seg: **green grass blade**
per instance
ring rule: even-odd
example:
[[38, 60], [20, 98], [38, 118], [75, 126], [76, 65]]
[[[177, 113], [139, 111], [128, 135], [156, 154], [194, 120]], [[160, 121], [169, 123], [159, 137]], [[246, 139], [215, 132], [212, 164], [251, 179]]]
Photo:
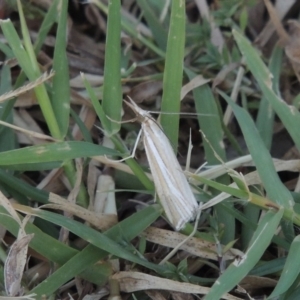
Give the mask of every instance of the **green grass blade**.
[[[272, 144], [274, 120], [275, 114], [269, 101], [263, 96], [259, 104], [259, 108], [256, 123], [257, 128], [260, 134], [262, 139], [265, 144], [267, 149], [270, 150]], [[273, 49], [272, 55], [270, 59], [269, 66], [270, 71], [273, 76], [272, 82], [273, 84], [273, 89], [276, 94], [280, 96], [279, 89], [279, 80], [282, 64], [282, 59], [283, 49], [277, 46]], [[250, 205], [247, 205], [244, 209], [245, 214], [251, 219], [258, 218], [260, 212], [258, 208]], [[252, 231], [248, 226], [243, 225], [242, 230], [242, 243], [244, 246], [248, 245]]]
[[[111, 268], [104, 263], [97, 266], [93, 266], [98, 260], [105, 258], [108, 254], [91, 245], [87, 246], [83, 251], [79, 251], [72, 248], [44, 233], [33, 224], [27, 222], [26, 229], [26, 233], [34, 233], [34, 237], [29, 246], [50, 261], [62, 266], [55, 274], [59, 271], [60, 278], [53, 275], [49, 277], [49, 282], [46, 280], [37, 287], [34, 288], [51, 294], [64, 283], [73, 277], [77, 275], [86, 280], [101, 286], [107, 282], [107, 277]], [[124, 239], [130, 240], [139, 234], [143, 230], [149, 226], [160, 214], [160, 210], [154, 207], [149, 207], [137, 213], [128, 218], [106, 232], [114, 238], [123, 235]], [[0, 208], [1, 216], [0, 223], [15, 236], [18, 234], [19, 226], [3, 208]], [[88, 256], [93, 258], [89, 265], [84, 263], [89, 260]], [[132, 230], [131, 224], [138, 224]], [[53, 282], [56, 282], [56, 288], [53, 290]]]
[[35, 75], [31, 66], [31, 62], [29, 56], [26, 51], [11, 21], [9, 20], [0, 20], [1, 27], [2, 31], [10, 46], [21, 68], [29, 78], [29, 79], [34, 80], [37, 78]]
[[35, 79], [40, 76], [39, 66], [38, 65], [37, 60], [33, 46], [31, 42], [30, 34], [29, 33], [26, 22], [22, 7], [21, 2], [22, 1], [18, 0], [17, 1], [18, 10], [21, 24], [21, 29], [23, 40], [23, 42], [31, 64], [31, 73], [33, 74], [33, 78], [29, 78], [32, 80]]
[[[34, 50], [36, 54], [39, 52], [49, 31], [53, 25], [56, 20], [57, 12], [57, 5], [59, 0], [54, 0], [43, 21], [39, 29], [37, 39], [34, 46]], [[15, 100], [10, 100], [5, 108], [3, 112], [3, 120], [7, 120], [7, 117], [14, 106]], [[15, 88], [17, 88], [21, 86], [24, 82], [26, 78], [23, 70], [21, 67], [22, 71], [17, 80], [15, 84]], [[2, 49], [2, 44], [0, 43], [1, 52], [2, 51], [6, 54], [7, 58], [11, 58], [15, 56], [14, 55], [10, 48], [8, 52], [6, 49]], [[3, 44], [4, 47], [8, 48], [9, 47]]]
[[[69, 260], [55, 272], [45, 281], [31, 291], [41, 295], [42, 294], [48, 295], [54, 292], [63, 284], [75, 276], [79, 274], [88, 267], [94, 264], [98, 261], [107, 257], [108, 253], [92, 245], [88, 245], [87, 247]], [[124, 241], [129, 241], [139, 234], [158, 218], [161, 212], [158, 206], [153, 207], [150, 206], [128, 218], [110, 229], [103, 235], [99, 233], [100, 235], [115, 241], [126, 240]], [[92, 238], [87, 232], [84, 238], [87, 239]], [[157, 266], [158, 271], [163, 268]], [[126, 251], [123, 248], [119, 253]], [[135, 227], [131, 225], [135, 223]]]
[[54, 162], [49, 162], [27, 163], [21, 164], [21, 163], [16, 165], [10, 164], [12, 165], [7, 165], [4, 167], [8, 170], [15, 170], [24, 172], [25, 171], [37, 171], [52, 170], [58, 168], [63, 167], [63, 162], [61, 161], [52, 161]]
[[48, 203], [49, 193], [43, 190], [37, 189], [20, 179], [15, 177], [12, 175], [1, 169], [0, 170], [0, 181], [3, 185], [3, 183], [12, 189], [16, 189], [17, 191], [21, 193], [25, 196], [30, 198], [40, 203]]
[[54, 0], [51, 5], [46, 15], [45, 16], [39, 29], [37, 38], [34, 45], [34, 49], [36, 54], [40, 51], [43, 44], [50, 30], [57, 19], [57, 14], [58, 4], [60, 0]]
[[85, 142], [79, 142], [76, 141], [72, 142], [67, 142], [49, 143], [49, 144], [27, 147], [10, 151], [2, 152], [0, 155], [0, 166], [5, 166], [10, 165], [31, 163], [54, 162], [67, 160], [74, 159], [80, 157], [90, 157], [100, 155], [120, 155], [118, 152], [112, 149], [89, 143]]
[[160, 21], [150, 5], [149, 1], [143, 0], [137, 0], [138, 5], [139, 5], [142, 10], [144, 16], [156, 42], [160, 49], [161, 49], [166, 52], [167, 42], [167, 33], [165, 29], [162, 25]]
[[231, 106], [243, 133], [248, 149], [252, 157], [260, 177], [269, 197], [276, 203], [283, 206], [288, 209], [292, 209], [293, 205], [293, 200], [292, 196], [288, 190], [281, 181], [277, 173], [273, 164], [272, 158], [265, 146], [264, 142], [263, 142], [253, 121], [248, 113], [237, 105], [223, 92], [219, 92], [220, 94]]
[[[17, 0], [18, 8], [21, 24], [21, 29], [24, 42], [25, 49], [27, 53], [29, 59], [30, 65], [29, 69], [25, 73], [30, 80], [32, 81], [38, 78], [41, 74], [33, 45], [32, 45], [30, 36], [25, 19], [25, 18], [20, 0]], [[45, 118], [50, 131], [53, 137], [57, 138], [61, 138], [61, 136], [58, 124], [47, 92], [44, 83], [34, 88], [37, 98], [39, 104]], [[21, 60], [17, 57], [19, 64]], [[20, 47], [21, 41], [19, 45]]]
[[252, 270], [249, 274], [249, 275], [258, 276], [264, 276], [275, 273], [280, 272], [283, 268], [285, 264], [286, 260], [286, 257], [280, 257], [266, 262], [262, 262], [252, 269]]
[[241, 51], [245, 58], [247, 65], [255, 78], [261, 89], [265, 98], [267, 99], [276, 113], [279, 117], [289, 133], [293, 139], [298, 149], [300, 149], [300, 137], [298, 128], [300, 128], [300, 114], [294, 106], [290, 106], [279, 97], [275, 93], [272, 88], [272, 75], [261, 59], [256, 50], [252, 46], [248, 40], [241, 34], [234, 30], [233, 33], [236, 41]]
[[[139, 41], [159, 56], [164, 58], [165, 54], [164, 51], [163, 51], [155, 45], [154, 44], [153, 42], [146, 38], [142, 35], [140, 33], [136, 28], [137, 26], [136, 27], [137, 24], [132, 22], [127, 18], [123, 15], [121, 17], [121, 23], [122, 29], [135, 39]], [[108, 7], [99, 0], [92, 0], [95, 5], [102, 11], [106, 14], [108, 14]]]
[[110, 129], [109, 133], [112, 134], [117, 133], [120, 129], [121, 125], [120, 123], [121, 119], [122, 103], [121, 78], [121, 17], [120, 13], [121, 5], [120, 0], [109, 0], [109, 4], [108, 17], [106, 41], [105, 54], [104, 72], [103, 95], [103, 100], [102, 105], [104, 111], [109, 118], [116, 122], [110, 121]]
[[[112, 271], [111, 266], [104, 263], [103, 266], [97, 268], [93, 268], [93, 264], [98, 263], [96, 262], [104, 258], [108, 255], [103, 251], [99, 251], [99, 249], [91, 245], [89, 245], [75, 255], [71, 258], [62, 266], [57, 270], [50, 275], [47, 279], [35, 287], [35, 288], [29, 292], [37, 294], [37, 299], [42, 298], [43, 295], [49, 296], [60, 288], [64, 284], [69, 280], [76, 276], [78, 276], [90, 282], [92, 282], [98, 285], [103, 285], [107, 282], [110, 275], [112, 275]], [[98, 271], [95, 275], [90, 272], [92, 272]], [[90, 270], [92, 267], [94, 270]], [[95, 276], [97, 274], [98, 279]], [[88, 273], [90, 277], [87, 276]]]
[[287, 257], [285, 265], [282, 271], [281, 276], [275, 288], [271, 294], [268, 298], [270, 299], [278, 297], [279, 295], [284, 294], [295, 281], [295, 280], [299, 274], [300, 270], [300, 261], [298, 258], [299, 253], [300, 249], [300, 236], [297, 236], [292, 243]]
[[[183, 73], [184, 50], [185, 42], [185, 1], [181, 0], [176, 1], [172, 1], [171, 16], [167, 47], [163, 83], [163, 92], [161, 110], [162, 113], [160, 121], [166, 135], [169, 139], [174, 150], [177, 154], [178, 135], [180, 104], [180, 94], [182, 85]], [[169, 113], [175, 113], [173, 114], [164, 114], [164, 112]]]
[[70, 95], [69, 76], [69, 72], [68, 61], [66, 51], [67, 35], [66, 37], [67, 27], [67, 18], [68, 0], [61, 0], [59, 5], [58, 20], [59, 18], [56, 37], [56, 42], [54, 50], [53, 63], [53, 70], [55, 71], [55, 75], [53, 79], [52, 92], [52, 105], [54, 113], [60, 129], [60, 138], [63, 139], [67, 133], [68, 128], [69, 124], [70, 104]]
[[[116, 236], [110, 236], [106, 234], [103, 234], [74, 220], [65, 218], [64, 216], [53, 213], [48, 211], [44, 211], [40, 210], [33, 210], [32, 213], [36, 216], [55, 224], [63, 227], [69, 230], [83, 239], [86, 240], [96, 247], [120, 258], [139, 264], [148, 268], [152, 270], [158, 271], [163, 269], [163, 268], [142, 258], [127, 250], [119, 243], [123, 241], [123, 236], [119, 236], [117, 241]], [[161, 211], [159, 208], [159, 214], [156, 215], [156, 219], [160, 215]], [[122, 234], [126, 234], [122, 231], [125, 229], [120, 227]]]
[[225, 185], [220, 183], [206, 178], [198, 175], [190, 175], [191, 178], [211, 187], [218, 190], [229, 194], [242, 199], [244, 198], [248, 198], [248, 194], [247, 191], [241, 190], [237, 188], [232, 187], [228, 185]]
[[[226, 155], [223, 140], [223, 133], [221, 121], [219, 116], [218, 107], [212, 92], [208, 84], [206, 84], [193, 90], [193, 94], [197, 113], [199, 114], [198, 119], [199, 125], [206, 138], [203, 142], [206, 160], [209, 165], [220, 164], [219, 158], [216, 157], [216, 153], [225, 163], [226, 159]], [[229, 213], [224, 210], [223, 205], [216, 205], [215, 208], [217, 214], [218, 222], [224, 226], [224, 233], [222, 237], [222, 241], [225, 245], [234, 239], [235, 227], [235, 218]], [[228, 185], [230, 182], [229, 176], [225, 175], [218, 179], [219, 182]], [[196, 75], [196, 74], [186, 68], [185, 71], [191, 81]], [[229, 207], [232, 204], [226, 203]], [[206, 116], [200, 116], [202, 115], [208, 115]]]
[[[283, 298], [279, 298], [279, 300], [283, 299], [286, 300], [298, 300], [300, 295], [300, 286], [297, 287], [289, 294], [288, 295], [285, 299], [285, 297]], [[299, 283], [299, 278], [298, 281]]]
[[[243, 207], [243, 211], [245, 216], [248, 221], [257, 224], [261, 212], [260, 208], [250, 203], [247, 203], [247, 205]], [[252, 237], [254, 232], [253, 228], [251, 228], [248, 224], [248, 222], [242, 224], [242, 228], [241, 233], [242, 231], [241, 237], [242, 249], [243, 249], [247, 248]]]
[[[218, 190], [226, 193], [238, 198], [243, 199], [247, 199], [250, 203], [267, 210], [271, 207], [279, 209], [279, 206], [274, 203], [267, 198], [258, 195], [254, 193], [250, 193], [246, 190], [242, 190], [225, 185], [206, 178], [201, 176], [195, 175], [191, 175], [191, 179], [192, 178]], [[288, 224], [293, 224], [300, 225], [300, 215], [295, 212], [293, 208], [287, 207], [289, 208], [284, 208], [284, 218], [287, 220]], [[230, 208], [225, 208], [228, 210]]]
[[103, 108], [99, 101], [97, 96], [91, 85], [82, 72], [81, 75], [81, 76], [83, 80], [84, 84], [90, 99], [93, 105], [95, 111], [97, 115], [100, 120], [105, 134], [109, 136], [110, 136], [110, 125], [111, 121], [107, 118]]
[[[203, 139], [203, 144], [205, 152], [205, 157], [209, 165], [221, 164], [220, 163], [219, 159], [216, 157], [215, 152], [225, 163], [226, 159], [226, 155], [225, 150], [223, 144], [223, 132], [218, 110], [212, 91], [208, 84], [205, 84], [193, 90], [193, 93], [196, 109], [198, 116], [198, 120], [201, 130], [205, 135], [207, 139]], [[191, 80], [197, 75], [189, 70], [185, 70]]]
[[83, 137], [83, 140], [90, 143], [93, 143], [93, 141], [90, 130], [86, 127], [84, 123], [77, 113], [72, 109], [71, 108], [70, 113], [74, 121], [78, 126]]
[[[1, 53], [2, 51], [5, 55], [7, 59], [9, 59], [14, 58], [14, 54], [11, 48], [7, 45], [2, 42], [0, 42], [0, 47]], [[1, 20], [0, 23], [1, 25]]]
[[[13, 25], [10, 20], [1, 20], [0, 22], [3, 33], [13, 51], [18, 62], [21, 68], [29, 79], [32, 81], [36, 80], [40, 75], [38, 65], [36, 60], [37, 59], [33, 57], [34, 53], [33, 46], [28, 44], [31, 42], [29, 40], [27, 47], [29, 49], [30, 53], [33, 52], [33, 54], [29, 54], [24, 48], [20, 39]], [[50, 101], [49, 97], [44, 84], [41, 84], [34, 89], [39, 103], [42, 111], [50, 130], [53, 137], [58, 138], [60, 137], [60, 132], [57, 123]], [[20, 18], [24, 20], [24, 16], [20, 4]], [[23, 30], [25, 35], [28, 30]], [[25, 22], [21, 23], [26, 26]], [[28, 39], [23, 38], [27, 41]]]
[[[47, 259], [60, 265], [64, 263], [68, 259], [75, 255], [78, 251], [60, 242], [56, 239], [42, 232], [41, 230], [31, 223], [27, 223], [26, 228], [26, 233], [30, 234], [31, 232], [35, 235], [30, 244], [30, 247], [39, 253], [40, 253]], [[19, 226], [4, 209], [3, 207], [0, 207], [1, 216], [0, 221], [1, 225], [3, 226], [14, 235], [17, 236], [18, 232]], [[51, 245], [51, 247], [48, 246]]]
[[[272, 142], [273, 133], [274, 117], [274, 111], [271, 105], [267, 99], [264, 96], [260, 102], [256, 124], [262, 138], [266, 145], [267, 149], [270, 149]], [[279, 81], [280, 73], [282, 65], [282, 57], [283, 51], [280, 47], [275, 47], [272, 53], [269, 66], [271, 74], [273, 75], [273, 80], [272, 78], [274, 92], [279, 96]]]
[[225, 293], [229, 291], [243, 279], [256, 264], [259, 260], [269, 245], [280, 223], [283, 214], [283, 210], [280, 210], [275, 213], [272, 211], [267, 212], [263, 218], [258, 225], [258, 227], [253, 236], [251, 243], [244, 256], [232, 263], [226, 270], [219, 278], [212, 287], [210, 292], [204, 297], [204, 300], [211, 300], [220, 299]]
[[[17, 145], [15, 132], [10, 128], [3, 126], [0, 130], [0, 139], [5, 142], [4, 144], [4, 142], [0, 144], [0, 152], [9, 150], [13, 149], [18, 146]], [[1, 71], [0, 92], [1, 95], [12, 90], [11, 78], [10, 69], [8, 65], [4, 64], [2, 67]], [[1, 102], [0, 113], [0, 119], [3, 120], [5, 110], [6, 110], [9, 105], [10, 101], [11, 100], [8, 100], [2, 103]], [[7, 123], [8, 122], [13, 123], [13, 114], [11, 110], [10, 110], [9, 114], [6, 118]]]

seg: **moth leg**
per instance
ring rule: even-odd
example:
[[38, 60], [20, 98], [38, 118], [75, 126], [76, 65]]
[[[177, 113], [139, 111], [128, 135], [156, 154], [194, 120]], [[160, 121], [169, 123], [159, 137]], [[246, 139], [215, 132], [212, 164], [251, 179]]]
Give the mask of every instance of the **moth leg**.
[[111, 159], [106, 156], [105, 156], [107, 160], [111, 161], [112, 162], [122, 162], [128, 160], [126, 159], [134, 158], [135, 156], [136, 151], [139, 141], [141, 137], [142, 131], [142, 129], [140, 129], [140, 130], [137, 137], [133, 150], [131, 155], [119, 160], [115, 160]]

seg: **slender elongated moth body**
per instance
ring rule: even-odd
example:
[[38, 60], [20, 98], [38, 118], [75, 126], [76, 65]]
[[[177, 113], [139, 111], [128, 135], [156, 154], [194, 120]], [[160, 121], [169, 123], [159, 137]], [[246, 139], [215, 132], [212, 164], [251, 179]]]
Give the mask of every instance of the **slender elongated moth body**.
[[187, 222], [196, 216], [198, 205], [190, 186], [180, 166], [168, 139], [165, 135], [161, 128], [149, 113], [138, 107], [134, 101], [130, 99], [130, 103], [126, 101], [125, 102], [135, 113], [139, 122], [141, 122], [141, 126], [143, 133], [143, 141], [145, 149], [157, 194], [164, 209], [166, 215], [169, 221], [176, 230], [182, 229]]

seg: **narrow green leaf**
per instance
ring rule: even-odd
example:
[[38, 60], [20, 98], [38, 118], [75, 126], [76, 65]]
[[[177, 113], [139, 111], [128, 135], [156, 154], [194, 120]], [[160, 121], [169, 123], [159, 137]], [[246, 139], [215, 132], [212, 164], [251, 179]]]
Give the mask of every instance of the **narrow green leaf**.
[[243, 190], [242, 190], [228, 186], [230, 185], [225, 185], [220, 183], [206, 178], [198, 175], [193, 175], [195, 174], [189, 176], [195, 180], [199, 181], [204, 184], [214, 188], [218, 190], [229, 194], [236, 197], [241, 198], [248, 198], [249, 194]]
[[[254, 193], [251, 193], [225, 185], [219, 183], [209, 179], [196, 175], [191, 175], [190, 177], [218, 190], [239, 198], [242, 199], [247, 199], [250, 203], [260, 207], [264, 209], [268, 209], [272, 207], [275, 208], [279, 208], [273, 202], [266, 198], [258, 195]], [[295, 212], [292, 208], [284, 208], [284, 217], [288, 223], [293, 223], [300, 226], [300, 215]], [[226, 209], [229, 210], [229, 208]]]
[[109, 136], [111, 135], [110, 128], [110, 122], [106, 116], [106, 115], [103, 108], [98, 99], [91, 85], [82, 72], [81, 74], [84, 84], [84, 85], [88, 93], [90, 99], [93, 105], [95, 111], [97, 115], [100, 120], [104, 131], [107, 136]]
[[[270, 149], [272, 142], [273, 135], [274, 115], [274, 111], [269, 101], [264, 97], [261, 98], [256, 124], [259, 132], [267, 148]], [[282, 66], [282, 59], [283, 49], [277, 46], [273, 50], [269, 65], [270, 71], [273, 76], [273, 89], [275, 93], [279, 96], [280, 95], [279, 90], [279, 79]]]
[[[92, 265], [97, 263], [97, 261], [105, 259], [108, 254], [91, 245], [89, 245], [83, 249], [84, 250], [79, 251], [63, 265], [53, 273], [47, 277], [47, 281], [46, 279], [29, 292], [37, 294], [38, 299], [44, 295], [48, 296], [55, 292], [64, 284], [69, 280], [76, 276], [78, 276], [90, 282], [94, 283], [98, 285], [103, 285], [107, 283], [108, 279], [112, 274], [111, 266], [104, 263], [97, 267]], [[95, 278], [96, 273], [99, 278]], [[96, 272], [92, 275], [91, 271]]]
[[45, 162], [31, 163], [27, 163], [13, 164], [7, 165], [4, 167], [8, 170], [26, 171], [37, 171], [52, 170], [58, 168], [63, 167], [63, 162], [61, 161], [52, 161], [50, 162]]
[[254, 232], [253, 228], [250, 228], [252, 227], [248, 225], [251, 221], [253, 224], [257, 224], [261, 211], [260, 207], [256, 206], [251, 203], [246, 203], [248, 204], [243, 207], [243, 212], [248, 222], [242, 224], [241, 234], [241, 238], [242, 248], [243, 249], [247, 248], [252, 237]]
[[[59, 264], [63, 264], [66, 260], [73, 256], [77, 253], [77, 250], [71, 248], [48, 235], [42, 232], [41, 230], [31, 223], [27, 223], [26, 228], [26, 233], [31, 234], [29, 233], [34, 233], [34, 237], [30, 243], [30, 247], [40, 253], [49, 260]], [[11, 217], [5, 210], [3, 207], [0, 207], [1, 216], [0, 221], [1, 225], [11, 232], [13, 235], [17, 236], [18, 232], [19, 226]], [[51, 245], [51, 247], [48, 246]]]
[[[116, 241], [116, 236], [113, 238], [106, 234], [103, 234], [83, 224], [71, 219], [65, 218], [64, 216], [50, 212], [38, 209], [31, 212], [35, 215], [43, 219], [55, 224], [63, 227], [69, 230], [83, 239], [87, 241], [98, 248], [103, 250], [111, 254], [124, 259], [132, 262], [137, 263], [150, 269], [157, 271], [162, 269], [162, 267], [156, 265], [156, 264], [149, 262], [145, 259], [141, 258], [125, 249], [118, 242], [122, 241], [123, 237], [119, 235]], [[159, 213], [156, 218], [160, 215], [161, 211], [159, 208]], [[120, 233], [124, 234], [122, 230], [120, 226], [121, 231]]]
[[121, 75], [121, 17], [120, 13], [121, 5], [120, 0], [109, 0], [108, 9], [108, 18], [106, 39], [105, 56], [104, 72], [103, 95], [103, 110], [109, 118], [115, 121], [110, 122], [110, 134], [116, 133], [120, 130], [121, 124], [120, 125], [122, 106]]
[[300, 250], [300, 236], [297, 236], [292, 243], [283, 269], [279, 280], [275, 288], [271, 294], [268, 298], [269, 299], [275, 298], [282, 294], [286, 292], [289, 288], [295, 281], [300, 271], [300, 261], [298, 257]]
[[11, 48], [2, 42], [0, 42], [0, 49], [5, 55], [8, 59], [12, 59], [14, 56], [14, 54]]
[[0, 23], [2, 31], [16, 58], [22, 70], [26, 73], [30, 80], [35, 80], [36, 78], [33, 70], [31, 66], [31, 62], [27, 53], [11, 21], [9, 19], [7, 20], [0, 20]]
[[[54, 292], [63, 284], [84, 270], [98, 261], [105, 258], [110, 253], [125, 258], [131, 258], [137, 262], [161, 272], [164, 268], [148, 262], [130, 253], [116, 242], [129, 241], [135, 237], [148, 227], [153, 222], [154, 222], [161, 213], [161, 209], [157, 206], [150, 206], [126, 219], [113, 227], [103, 234], [75, 221], [68, 220], [62, 216], [44, 211], [39, 211], [38, 215], [43, 218], [67, 228], [71, 228], [71, 231], [93, 244], [88, 246], [68, 261], [45, 281], [33, 289], [30, 293], [34, 292], [40, 295], [44, 294], [48, 295]], [[135, 223], [135, 227], [131, 225]], [[108, 250], [108, 253], [103, 250]]]
[[[208, 84], [205, 84], [193, 90], [193, 95], [195, 100], [195, 104], [198, 115], [198, 120], [201, 130], [205, 135], [206, 139], [203, 139], [203, 143], [205, 152], [205, 157], [209, 165], [220, 164], [220, 160], [216, 157], [216, 153], [225, 163], [226, 159], [226, 155], [223, 140], [223, 132], [220, 118], [217, 105], [211, 89]], [[196, 74], [191, 71], [187, 69], [185, 71], [191, 81], [196, 75]]]
[[[0, 136], [1, 140], [6, 142], [0, 144], [0, 152], [9, 150], [14, 149], [17, 147], [16, 135], [13, 129], [9, 128], [5, 126], [1, 126], [0, 129]], [[10, 68], [8, 65], [4, 64], [2, 67], [0, 72], [1, 76], [0, 89], [0, 93], [1, 95], [12, 90], [11, 77], [11, 73]], [[3, 120], [5, 110], [9, 107], [10, 100], [8, 100], [3, 103], [1, 103], [0, 110], [0, 119]], [[10, 123], [13, 123], [13, 112], [11, 109], [9, 113], [6, 117], [6, 121]]]
[[16, 189], [17, 191], [21, 193], [25, 196], [31, 198], [31, 199], [41, 203], [48, 203], [49, 194], [46, 191], [37, 189], [20, 179], [15, 177], [12, 175], [1, 169], [0, 170], [0, 182], [3, 183], [12, 189]]
[[[82, 278], [98, 285], [102, 285], [106, 283], [110, 268], [104, 263], [99, 265], [93, 266], [97, 261], [105, 258], [108, 254], [91, 245], [87, 246], [83, 251], [79, 251], [64, 244], [44, 233], [31, 223], [27, 223], [25, 230], [27, 234], [34, 233], [34, 237], [29, 246], [50, 261], [63, 266], [34, 289], [38, 293], [39, 291], [48, 295], [55, 292], [58, 288], [73, 277], [78, 275]], [[110, 229], [105, 233], [113, 239], [118, 239], [131, 240], [146, 228], [160, 215], [161, 211], [157, 206], [152, 206], [136, 213]], [[19, 226], [4, 209], [0, 207], [1, 216], [0, 220], [0, 224], [16, 236], [18, 233]], [[131, 224], [135, 224], [134, 228]]]
[[254, 162], [260, 177], [269, 197], [276, 203], [283, 206], [288, 209], [292, 209], [293, 205], [293, 197], [285, 186], [281, 181], [276, 171], [273, 163], [272, 158], [260, 136], [256, 127], [253, 121], [248, 113], [243, 109], [237, 105], [224, 93], [219, 91], [220, 95], [230, 104], [242, 130], [249, 151], [252, 156]]
[[88, 157], [100, 155], [120, 155], [117, 151], [108, 148], [93, 144], [85, 142], [75, 142], [63, 142], [51, 143], [23, 148], [4, 152], [0, 153], [0, 166], [5, 166], [10, 165], [31, 163], [54, 162], [74, 159], [80, 157]]
[[80, 130], [83, 137], [84, 141], [91, 143], [93, 143], [93, 141], [90, 130], [87, 128], [83, 121], [76, 112], [72, 109], [71, 108], [70, 113], [75, 122], [78, 126]]
[[[19, 64], [21, 68], [29, 79], [32, 81], [36, 80], [40, 75], [39, 69], [33, 48], [31, 44], [30, 38], [23, 39], [26, 41], [26, 50], [24, 49], [23, 44], [18, 35], [13, 25], [10, 20], [0, 20], [0, 24], [3, 32], [9, 44], [12, 49]], [[58, 125], [51, 105], [49, 97], [44, 84], [42, 84], [34, 88], [38, 101], [52, 136], [56, 138], [60, 138], [60, 133]], [[25, 21], [22, 21], [22, 26], [26, 27], [21, 31], [25, 33], [25, 38], [28, 34], [29, 36]], [[24, 19], [23, 13], [20, 5], [19, 4], [20, 10], [20, 18]], [[29, 51], [30, 53], [26, 52]]]
[[[288, 300], [298, 300], [300, 296], [300, 286], [297, 286], [287, 297], [279, 298], [279, 300], [283, 300], [281, 299]], [[299, 278], [298, 281], [299, 283]]]
[[149, 1], [145, 0], [137, 0], [138, 5], [141, 7], [144, 16], [156, 42], [160, 48], [161, 49], [165, 51], [166, 50], [167, 42], [167, 33], [165, 29], [162, 25], [160, 21], [150, 5]]
[[251, 242], [249, 247], [243, 257], [235, 260], [226, 270], [219, 278], [212, 287], [210, 291], [204, 298], [204, 300], [213, 300], [220, 299], [224, 294], [228, 292], [244, 278], [256, 264], [259, 260], [269, 245], [280, 223], [281, 219], [283, 215], [283, 208], [275, 213], [274, 211], [268, 211], [265, 215], [261, 220], [254, 234]]
[[70, 93], [69, 76], [69, 72], [68, 61], [66, 51], [67, 35], [67, 19], [68, 0], [60, 0], [59, 6], [58, 17], [59, 20], [57, 29], [56, 40], [54, 51], [53, 62], [53, 70], [55, 71], [55, 75], [53, 79], [53, 83], [52, 88], [53, 92], [52, 97], [52, 105], [54, 113], [60, 129], [60, 138], [63, 139], [67, 133], [68, 128], [69, 124], [70, 104]]
[[[169, 31], [165, 64], [163, 84], [163, 92], [161, 110], [162, 113], [160, 121], [166, 135], [169, 139], [176, 154], [177, 152], [179, 120], [180, 102], [180, 94], [182, 85], [185, 37], [185, 1], [181, 0], [176, 1], [172, 1], [171, 18]], [[168, 114], [164, 114], [165, 111]]]
[[281, 120], [284, 125], [293, 139], [298, 149], [300, 149], [300, 137], [298, 128], [300, 128], [300, 114], [298, 110], [293, 106], [288, 105], [288, 104], [275, 94], [272, 88], [272, 75], [267, 68], [261, 59], [257, 52], [246, 38], [241, 34], [234, 30], [233, 29], [233, 34], [238, 45], [240, 49], [246, 60], [247, 65], [251, 71], [262, 91], [264, 96], [269, 102], [276, 113]]
[[36, 54], [39, 53], [40, 50], [50, 30], [57, 19], [57, 14], [58, 4], [60, 0], [53, 0], [49, 9], [47, 13], [43, 19], [42, 24], [41, 24], [39, 29], [37, 38], [34, 45], [34, 49]]
[[[121, 21], [122, 29], [130, 35], [130, 36], [139, 41], [159, 56], [164, 58], [165, 54], [164, 51], [163, 51], [159, 48], [150, 40], [144, 37], [137, 28], [137, 24], [136, 22], [132, 22], [129, 18], [122, 14], [121, 17]], [[105, 13], [106, 14], [108, 14], [108, 8], [102, 1], [98, 0], [94, 0], [95, 5], [99, 7], [99, 9]]]
[[258, 276], [265, 276], [274, 273], [276, 273], [282, 270], [284, 266], [286, 261], [286, 257], [279, 257], [281, 258], [277, 258], [270, 261], [264, 262], [259, 263], [255, 268], [253, 268], [249, 274], [249, 275]]
[[[199, 125], [204, 135], [203, 142], [206, 160], [209, 165], [220, 164], [220, 159], [224, 162], [227, 160], [223, 140], [223, 133], [222, 126], [218, 110], [218, 107], [211, 89], [208, 84], [205, 84], [193, 90], [193, 94], [197, 113], [199, 114], [198, 119]], [[234, 240], [235, 224], [235, 218], [230, 214], [223, 210], [223, 205], [217, 205], [214, 207], [218, 220], [218, 222], [224, 226], [224, 233], [222, 237], [222, 243], [226, 244], [233, 240]], [[226, 185], [230, 184], [230, 178], [226, 175], [217, 178], [219, 182]], [[196, 75], [195, 73], [186, 68], [185, 71], [191, 81]], [[228, 207], [233, 204], [227, 203]]]
[[28, 28], [26, 22], [22, 7], [21, 2], [20, 0], [17, 0], [17, 3], [20, 20], [21, 24], [21, 28], [23, 40], [24, 45], [27, 53], [30, 60], [31, 66], [31, 70], [34, 77], [35, 78], [30, 78], [31, 80], [35, 79], [39, 76], [40, 76], [39, 66], [38, 65], [37, 60], [33, 46], [31, 40]]

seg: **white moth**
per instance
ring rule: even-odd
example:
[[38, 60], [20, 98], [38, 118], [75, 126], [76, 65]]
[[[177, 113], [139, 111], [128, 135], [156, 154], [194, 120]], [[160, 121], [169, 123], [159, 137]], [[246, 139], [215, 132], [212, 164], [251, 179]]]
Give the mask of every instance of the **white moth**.
[[176, 231], [183, 228], [185, 224], [196, 216], [198, 205], [190, 186], [180, 166], [168, 139], [161, 128], [149, 113], [138, 107], [134, 101], [130, 99], [130, 102], [124, 102], [133, 110], [137, 116], [137, 120], [141, 122], [141, 126], [143, 134], [143, 141], [145, 149], [157, 194], [164, 209], [166, 215], [169, 221]]

